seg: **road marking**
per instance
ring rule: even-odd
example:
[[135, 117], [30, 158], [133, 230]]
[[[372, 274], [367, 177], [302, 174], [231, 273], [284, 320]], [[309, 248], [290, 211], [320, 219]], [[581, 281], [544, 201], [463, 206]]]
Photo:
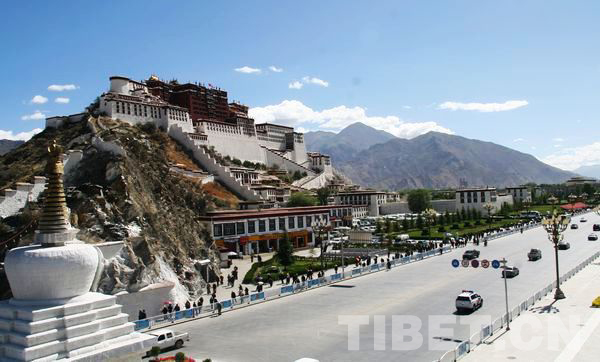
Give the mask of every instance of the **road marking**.
[[555, 360], [555, 362], [566, 362], [573, 361], [576, 356], [581, 350], [581, 349], [587, 340], [593, 333], [600, 323], [600, 311], [595, 311], [587, 322], [582, 329], [577, 332], [577, 333], [561, 353]]

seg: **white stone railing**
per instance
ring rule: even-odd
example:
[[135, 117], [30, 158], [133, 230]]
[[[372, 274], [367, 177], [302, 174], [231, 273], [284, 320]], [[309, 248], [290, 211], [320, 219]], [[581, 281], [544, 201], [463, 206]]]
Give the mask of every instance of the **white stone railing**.
[[4, 196], [0, 196], [0, 218], [5, 218], [16, 214], [25, 207], [28, 202], [37, 200], [39, 196], [44, 190], [46, 181], [46, 177], [35, 176], [32, 183], [16, 183], [14, 189], [4, 189]]

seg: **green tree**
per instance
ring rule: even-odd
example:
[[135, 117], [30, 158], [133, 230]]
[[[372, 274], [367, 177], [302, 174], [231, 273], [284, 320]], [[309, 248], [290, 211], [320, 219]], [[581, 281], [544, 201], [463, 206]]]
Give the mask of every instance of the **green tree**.
[[408, 231], [410, 226], [409, 220], [405, 218], [402, 221], [402, 228], [404, 231]]
[[309, 206], [313, 206], [317, 205], [318, 201], [314, 196], [307, 192], [296, 192], [291, 195], [289, 200], [287, 204], [288, 207], [296, 207]]
[[175, 361], [178, 362], [184, 362], [185, 360], [185, 354], [183, 352], [179, 352], [177, 353], [176, 353], [175, 357]]
[[410, 208], [411, 212], [420, 214], [421, 213], [430, 206], [430, 194], [428, 190], [422, 189], [418, 189], [416, 190], [411, 190], [408, 195], [407, 199], [409, 208]]
[[288, 266], [292, 264], [294, 259], [293, 252], [293, 248], [289, 238], [287, 231], [284, 239], [280, 240], [279, 247], [278, 252], [277, 250], [276, 256], [280, 263], [285, 266]]
[[375, 233], [378, 234], [382, 233], [383, 231], [383, 227], [381, 222], [377, 220]]
[[327, 205], [328, 201], [328, 199], [331, 193], [329, 188], [325, 187], [323, 187], [318, 189], [317, 190], [317, 198], [319, 202], [320, 205]]
[[424, 222], [422, 217], [421, 214], [418, 214], [416, 221], [416, 226], [418, 229], [422, 229], [423, 228], [423, 224]]

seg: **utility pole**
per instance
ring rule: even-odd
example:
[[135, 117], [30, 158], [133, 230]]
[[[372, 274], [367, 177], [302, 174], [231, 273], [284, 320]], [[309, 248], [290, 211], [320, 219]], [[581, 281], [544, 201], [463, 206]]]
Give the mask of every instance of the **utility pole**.
[[506, 267], [507, 261], [504, 257], [500, 262], [502, 264], [503, 276], [504, 280], [505, 298], [506, 309], [507, 321], [507, 326], [506, 331], [510, 330], [510, 326], [509, 323], [510, 319], [508, 303], [507, 281]]

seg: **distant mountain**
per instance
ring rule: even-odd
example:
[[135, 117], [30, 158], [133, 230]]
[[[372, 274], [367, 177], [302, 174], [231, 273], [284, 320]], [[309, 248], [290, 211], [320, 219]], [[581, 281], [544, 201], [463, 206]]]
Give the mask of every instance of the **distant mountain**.
[[355, 182], [364, 186], [393, 190], [411, 188], [434, 188], [459, 187], [461, 179], [471, 186], [515, 186], [529, 182], [544, 183], [557, 183], [566, 181], [575, 174], [561, 170], [543, 163], [531, 155], [520, 152], [493, 143], [470, 139], [458, 136], [434, 132], [430, 132], [410, 140], [395, 138], [384, 143], [374, 145], [367, 149], [357, 153], [349, 159], [338, 160], [334, 158], [332, 163], [341, 171]]
[[582, 166], [574, 170], [573, 172], [583, 176], [593, 177], [599, 179], [600, 179], [600, 164], [595, 164], [597, 165]]
[[0, 155], [3, 155], [7, 153], [13, 149], [24, 143], [24, 141], [20, 141], [6, 140], [2, 139], [4, 140], [0, 140]]
[[384, 143], [396, 137], [388, 132], [377, 130], [362, 123], [358, 122], [348, 126], [338, 133], [328, 132], [323, 131], [309, 132], [304, 134], [307, 151], [317, 151], [331, 156], [334, 163], [348, 160], [355, 156], [359, 151], [365, 150], [376, 144]]

